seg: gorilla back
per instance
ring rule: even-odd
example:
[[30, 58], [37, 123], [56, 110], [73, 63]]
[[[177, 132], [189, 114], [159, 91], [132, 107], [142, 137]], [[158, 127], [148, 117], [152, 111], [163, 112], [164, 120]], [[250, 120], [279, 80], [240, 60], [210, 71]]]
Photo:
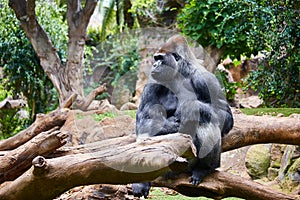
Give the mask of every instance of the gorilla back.
[[[191, 170], [192, 172], [191, 183], [195, 185], [199, 184], [205, 176], [212, 172], [216, 168], [220, 166], [221, 143], [221, 137], [228, 133], [231, 129], [233, 125], [233, 119], [231, 111], [216, 77], [199, 64], [190, 49], [184, 37], [176, 35], [169, 39], [154, 55], [154, 63], [151, 70], [151, 75], [143, 91], [140, 104], [136, 116], [136, 130], [137, 138], [150, 137], [154, 136], [179, 132], [191, 135], [194, 143], [197, 149], [197, 158], [191, 162]], [[136, 196], [145, 196], [145, 193], [137, 188], [141, 188], [141, 184], [133, 184], [134, 191]]]

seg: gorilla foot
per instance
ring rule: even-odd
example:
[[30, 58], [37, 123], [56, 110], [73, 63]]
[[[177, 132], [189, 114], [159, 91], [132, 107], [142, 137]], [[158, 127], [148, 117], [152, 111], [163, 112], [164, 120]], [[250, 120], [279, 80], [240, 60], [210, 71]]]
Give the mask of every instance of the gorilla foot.
[[201, 183], [205, 176], [206, 176], [211, 173], [212, 170], [202, 169], [193, 169], [192, 171], [192, 175], [190, 181], [193, 185], [199, 185], [197, 184]]
[[143, 196], [144, 196], [145, 200], [146, 199], [149, 193], [151, 185], [151, 182], [147, 182], [143, 183], [133, 183], [132, 186], [132, 190], [134, 197], [139, 197], [139, 198]]

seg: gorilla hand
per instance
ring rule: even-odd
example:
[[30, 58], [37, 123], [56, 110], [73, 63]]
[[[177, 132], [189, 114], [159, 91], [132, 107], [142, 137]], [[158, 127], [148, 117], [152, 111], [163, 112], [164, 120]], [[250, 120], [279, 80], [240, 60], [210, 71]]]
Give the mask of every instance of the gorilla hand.
[[144, 198], [147, 198], [150, 190], [151, 184], [150, 182], [146, 182], [142, 183], [133, 183], [132, 186], [132, 190], [134, 197], [139, 197], [144, 196]]

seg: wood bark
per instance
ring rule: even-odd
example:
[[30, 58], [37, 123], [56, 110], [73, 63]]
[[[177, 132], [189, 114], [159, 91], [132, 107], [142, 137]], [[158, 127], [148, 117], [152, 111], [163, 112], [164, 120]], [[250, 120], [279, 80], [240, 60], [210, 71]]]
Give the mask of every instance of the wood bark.
[[57, 130], [60, 127], [56, 127], [48, 131], [43, 132], [38, 135], [31, 140], [15, 149], [6, 153], [5, 155], [0, 157], [0, 164], [1, 162], [0, 171], [0, 183], [3, 183], [5, 181], [10, 181], [15, 179], [22, 174], [31, 167], [31, 162], [36, 156], [41, 155], [46, 155], [52, 152], [56, 149], [64, 145], [68, 141], [63, 140], [69, 136], [64, 134]]
[[7, 98], [0, 102], [0, 110], [15, 109], [24, 107], [26, 104], [26, 102], [24, 100], [20, 99], [15, 99], [15, 100], [10, 97]]
[[14, 149], [25, 143], [37, 135], [42, 132], [47, 131], [57, 126], [61, 127], [64, 123], [66, 121], [69, 110], [65, 109], [60, 109], [52, 112], [46, 115], [44, 114], [38, 114], [36, 118], [36, 121], [28, 128], [9, 138], [5, 140], [1, 140], [0, 143], [0, 151]]
[[203, 182], [198, 186], [194, 186], [189, 183], [189, 179], [190, 175], [185, 172], [188, 170], [187, 163], [182, 157], [188, 159], [193, 157], [193, 147], [190, 136], [177, 133], [175, 134], [155, 137], [121, 146], [117, 146], [121, 140], [127, 140], [131, 141], [135, 136], [118, 138], [102, 141], [104, 148], [95, 152], [71, 155], [50, 159], [39, 156], [33, 160], [33, 166], [26, 172], [14, 181], [3, 185], [0, 189], [0, 195], [1, 199], [33, 199], [38, 196], [41, 199], [49, 199], [54, 198], [61, 193], [73, 187], [81, 185], [100, 183], [113, 184], [123, 184], [135, 182], [140, 182], [153, 180], [167, 172], [176, 172], [181, 174], [179, 175], [165, 176], [154, 181], [154, 186], [166, 186], [189, 196], [205, 196], [212, 197], [217, 199], [229, 196], [236, 196], [248, 199], [296, 199], [296, 197], [271, 190], [262, 185], [225, 172], [215, 172], [205, 178]]
[[298, 118], [283, 117], [261, 116], [251, 116], [245, 115], [241, 113], [234, 113], [234, 126], [230, 133], [222, 139], [222, 147], [223, 151], [227, 151], [249, 145], [263, 143], [276, 143], [287, 144], [300, 145], [300, 119]]

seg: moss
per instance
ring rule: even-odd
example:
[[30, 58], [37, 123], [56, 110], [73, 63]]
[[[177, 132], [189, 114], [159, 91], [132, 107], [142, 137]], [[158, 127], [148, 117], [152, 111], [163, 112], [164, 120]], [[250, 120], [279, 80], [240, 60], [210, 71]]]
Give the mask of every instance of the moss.
[[270, 166], [270, 148], [263, 144], [258, 144], [260, 145], [255, 145], [249, 148], [245, 159], [245, 163], [247, 168], [247, 171], [251, 177], [255, 178], [255, 179], [264, 177], [267, 175], [269, 166]]
[[102, 114], [94, 114], [92, 115], [95, 121], [101, 121], [106, 118], [114, 118], [118, 116], [118, 114], [114, 112], [106, 112]]
[[276, 116], [281, 113], [285, 116], [289, 116], [294, 113], [299, 114], [300, 114], [300, 108], [244, 108], [240, 110], [247, 115], [259, 115], [257, 116], [265, 115], [269, 115]]

